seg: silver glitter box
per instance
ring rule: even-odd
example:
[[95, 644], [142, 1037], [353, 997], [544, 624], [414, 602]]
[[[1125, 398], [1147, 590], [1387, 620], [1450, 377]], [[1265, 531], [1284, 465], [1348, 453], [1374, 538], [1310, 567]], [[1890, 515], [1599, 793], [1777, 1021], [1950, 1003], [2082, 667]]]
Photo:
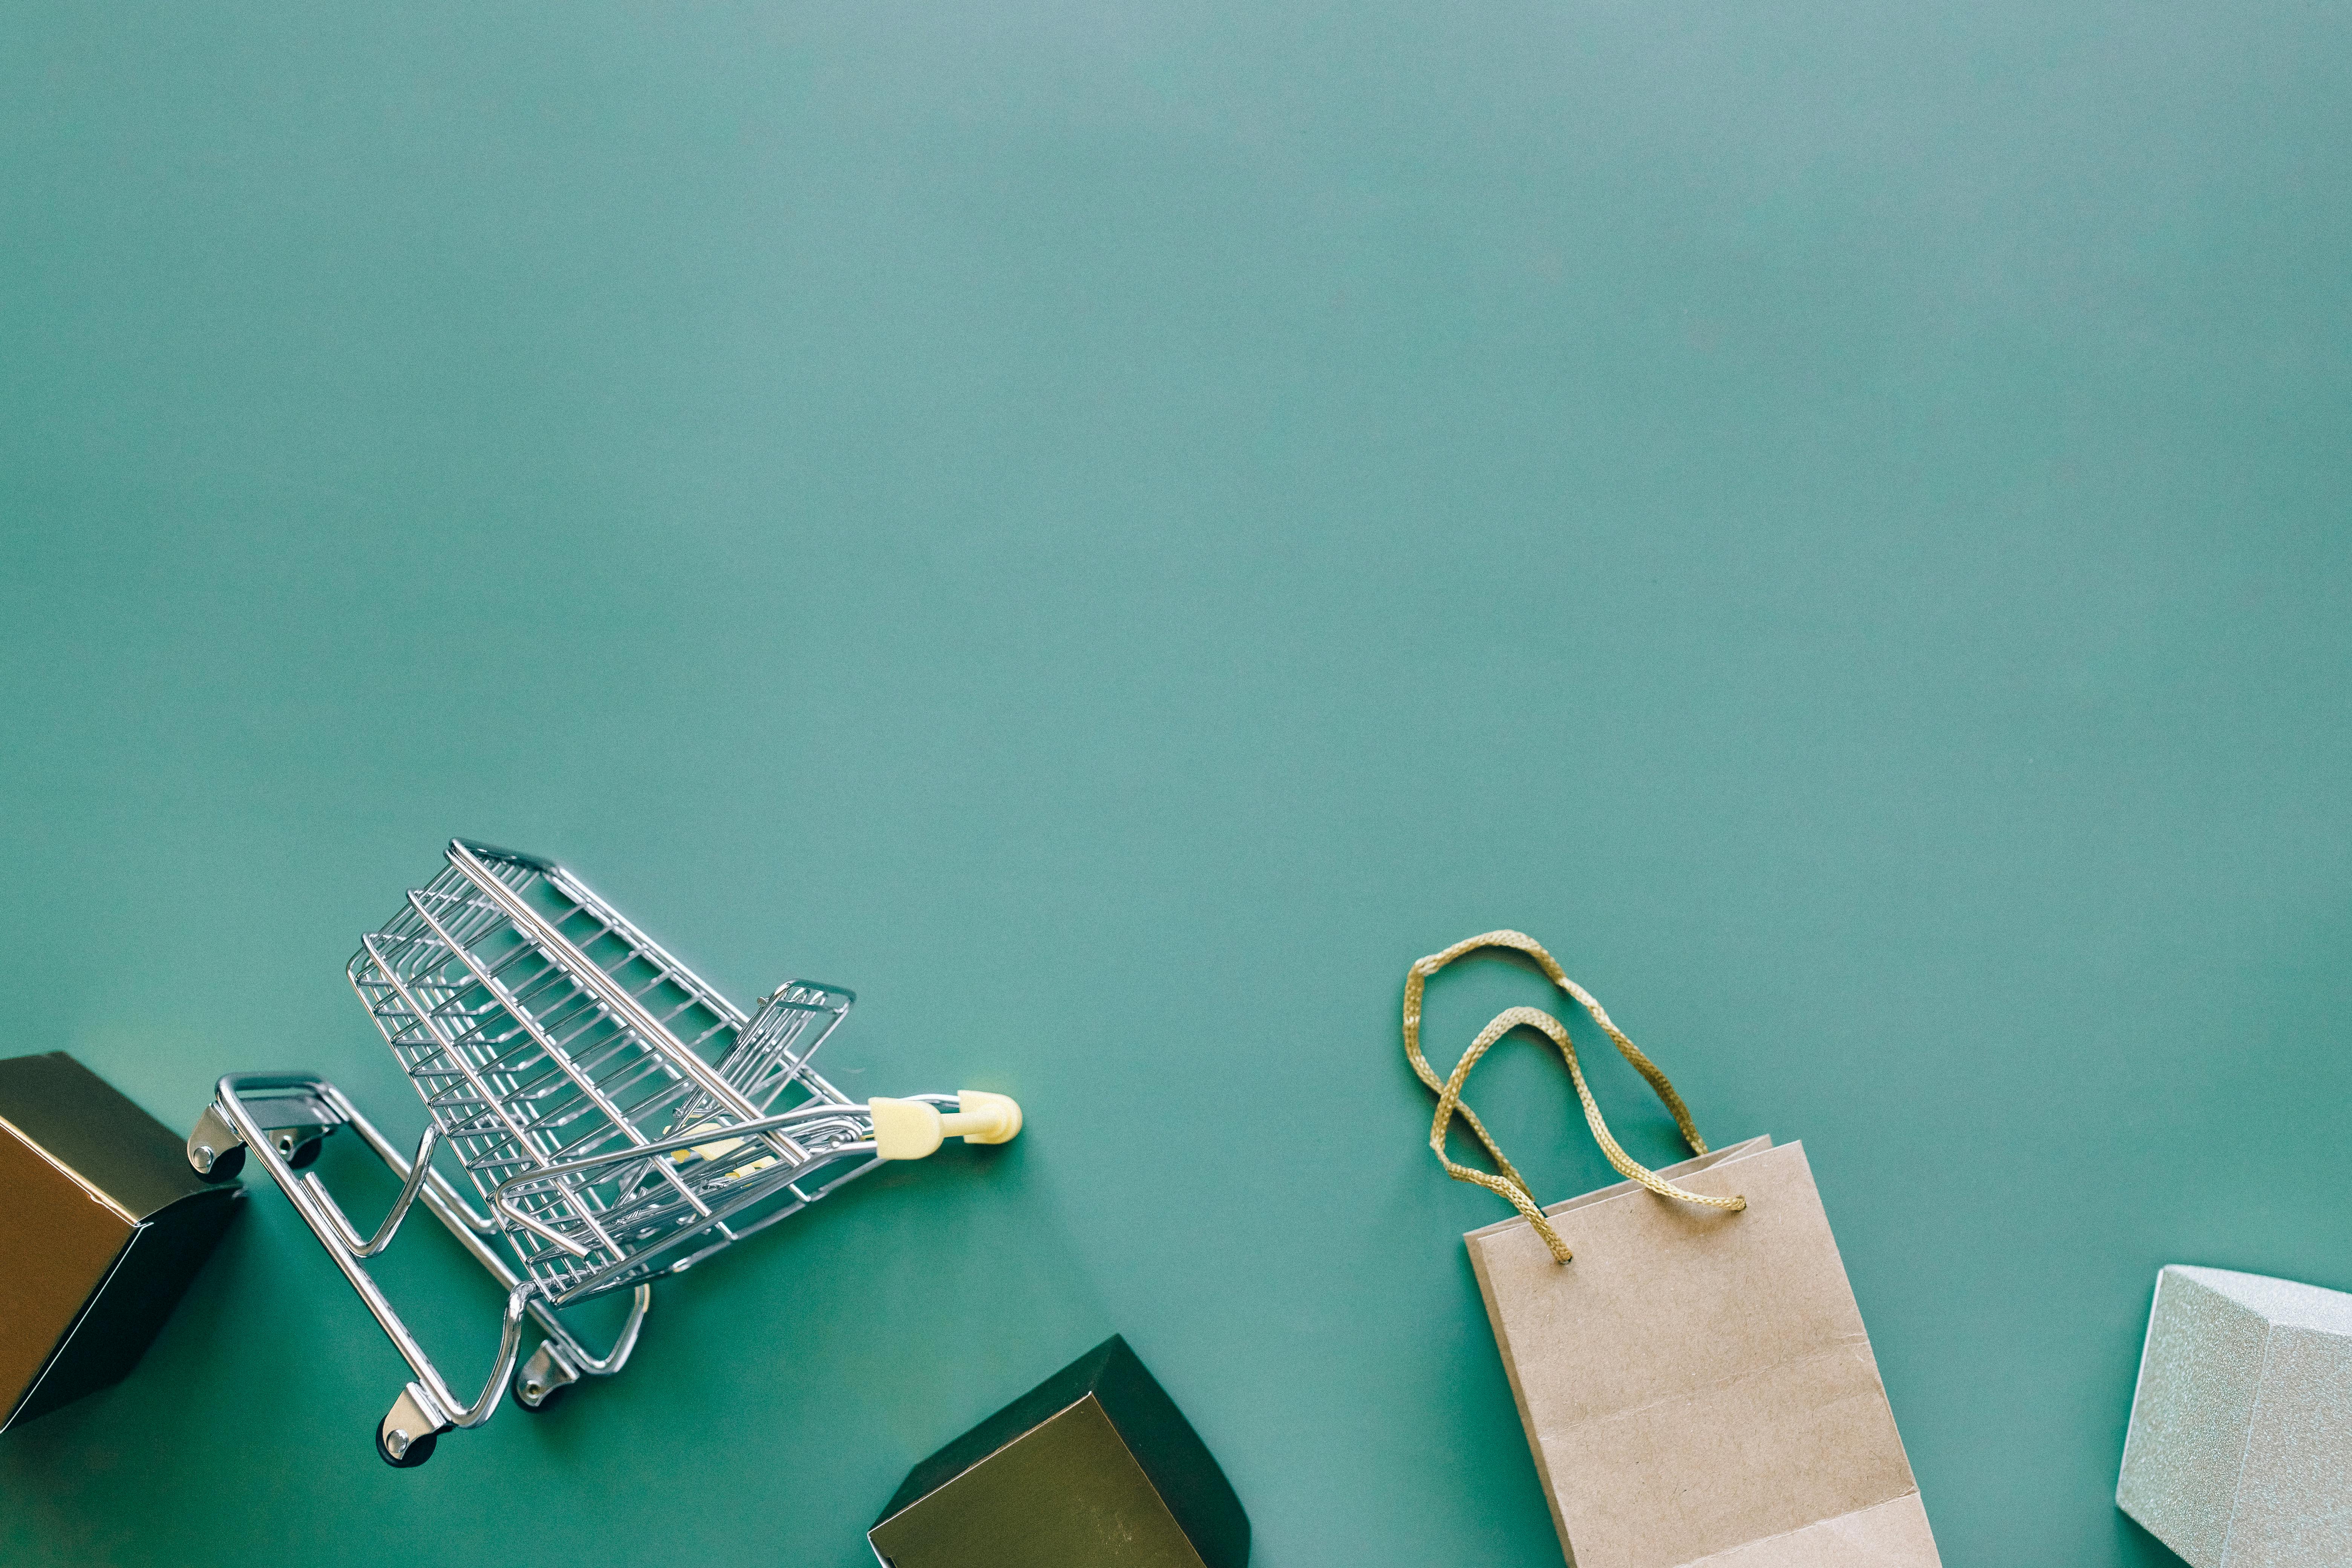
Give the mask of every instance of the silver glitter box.
[[2159, 1270], [2116, 1497], [2119, 1507], [2196, 1568], [2305, 1568], [2352, 1563], [2352, 1295], [2284, 1279], [2176, 1264]]

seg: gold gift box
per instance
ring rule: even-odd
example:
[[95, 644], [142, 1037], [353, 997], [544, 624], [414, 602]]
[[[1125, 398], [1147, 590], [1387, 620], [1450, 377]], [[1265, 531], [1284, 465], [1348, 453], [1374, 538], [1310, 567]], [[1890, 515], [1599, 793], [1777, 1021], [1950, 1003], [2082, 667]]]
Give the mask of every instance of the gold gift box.
[[915, 1468], [868, 1536], [884, 1568], [1242, 1568], [1249, 1555], [1250, 1526], [1240, 1501], [1199, 1436], [1121, 1338], [1115, 1336]]
[[207, 1185], [189, 1169], [182, 1139], [62, 1052], [0, 1059], [0, 1431], [117, 1382], [131, 1371], [236, 1211], [240, 1187]]

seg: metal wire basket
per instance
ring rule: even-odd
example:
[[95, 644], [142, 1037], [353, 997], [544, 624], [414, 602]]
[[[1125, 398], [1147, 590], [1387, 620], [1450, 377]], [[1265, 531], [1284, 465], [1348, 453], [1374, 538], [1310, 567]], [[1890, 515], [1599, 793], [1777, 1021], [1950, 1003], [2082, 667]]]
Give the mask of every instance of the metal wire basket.
[[[558, 864], [528, 855], [454, 839], [444, 868], [363, 944], [348, 967], [351, 980], [431, 1118], [414, 1156], [404, 1157], [330, 1082], [308, 1074], [230, 1074], [188, 1142], [191, 1165], [212, 1180], [228, 1180], [253, 1149], [418, 1374], [378, 1428], [378, 1452], [398, 1467], [423, 1463], [441, 1432], [487, 1421], [506, 1388], [527, 1315], [548, 1337], [513, 1378], [519, 1404], [540, 1409], [582, 1377], [616, 1373], [633, 1350], [656, 1277], [674, 1273], [804, 1206], [887, 1159], [922, 1158], [951, 1134], [971, 1142], [1005, 1142], [1020, 1130], [1020, 1109], [1008, 1098], [979, 1091], [853, 1102], [814, 1069], [810, 1059], [848, 1012], [854, 994], [820, 982], [791, 981], [745, 1014]], [[390, 1243], [408, 1208], [420, 1200], [509, 1290], [499, 1356], [479, 1398], [461, 1405], [362, 1265]], [[295, 1174], [315, 1158], [322, 1138], [345, 1126], [353, 1129], [403, 1182], [400, 1196], [373, 1236], [362, 1237], [315, 1173]], [[596, 1357], [562, 1322], [561, 1308], [629, 1287], [636, 1296], [611, 1350]], [[478, 1209], [434, 1164], [444, 1153], [462, 1170], [487, 1210]]]

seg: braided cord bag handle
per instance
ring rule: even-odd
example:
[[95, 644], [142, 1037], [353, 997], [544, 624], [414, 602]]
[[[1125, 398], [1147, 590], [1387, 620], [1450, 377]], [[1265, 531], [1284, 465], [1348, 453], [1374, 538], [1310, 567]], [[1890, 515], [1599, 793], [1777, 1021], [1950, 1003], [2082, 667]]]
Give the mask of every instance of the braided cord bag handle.
[[[1613, 1139], [1585, 1079], [1565, 1026], [1550, 1014], [1533, 1007], [1514, 1007], [1497, 1015], [1477, 1035], [1446, 1079], [1439, 1079], [1420, 1047], [1423, 995], [1427, 980], [1456, 959], [1486, 947], [1509, 948], [1530, 955], [1552, 982], [1581, 1005], [1658, 1094], [1695, 1156], [1709, 1152], [1685, 1106], [1665, 1075], [1614, 1025], [1596, 999], [1568, 977], [1547, 950], [1525, 933], [1505, 929], [1471, 937], [1418, 961], [1409, 969], [1403, 1001], [1402, 1028], [1406, 1055], [1416, 1075], [1439, 1097], [1429, 1143], [1451, 1177], [1488, 1188], [1508, 1200], [1541, 1237], [1557, 1262], [1565, 1264], [1573, 1257], [1528, 1192], [1528, 1184], [1460, 1095], [1468, 1073], [1487, 1050], [1512, 1029], [1524, 1024], [1549, 1037], [1564, 1058], [1590, 1127], [1604, 1156], [1620, 1173], [1662, 1196], [1728, 1212], [1746, 1208], [1744, 1196], [1708, 1196], [1685, 1190], [1634, 1162]], [[1494, 1174], [1454, 1163], [1447, 1152], [1447, 1132], [1457, 1110], [1501, 1173]]]

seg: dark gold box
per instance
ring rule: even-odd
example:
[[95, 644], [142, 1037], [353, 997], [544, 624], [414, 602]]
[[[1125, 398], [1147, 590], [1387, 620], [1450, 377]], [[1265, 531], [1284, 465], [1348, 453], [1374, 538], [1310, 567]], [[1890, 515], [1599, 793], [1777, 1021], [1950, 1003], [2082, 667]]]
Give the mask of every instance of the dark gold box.
[[62, 1052], [0, 1060], [0, 1431], [121, 1380], [133, 1368], [236, 1212], [241, 1188], [208, 1185], [190, 1171], [182, 1139]]
[[868, 1536], [883, 1568], [1243, 1568], [1249, 1555], [1250, 1526], [1240, 1501], [1204, 1444], [1121, 1337], [1115, 1336], [915, 1468]]

